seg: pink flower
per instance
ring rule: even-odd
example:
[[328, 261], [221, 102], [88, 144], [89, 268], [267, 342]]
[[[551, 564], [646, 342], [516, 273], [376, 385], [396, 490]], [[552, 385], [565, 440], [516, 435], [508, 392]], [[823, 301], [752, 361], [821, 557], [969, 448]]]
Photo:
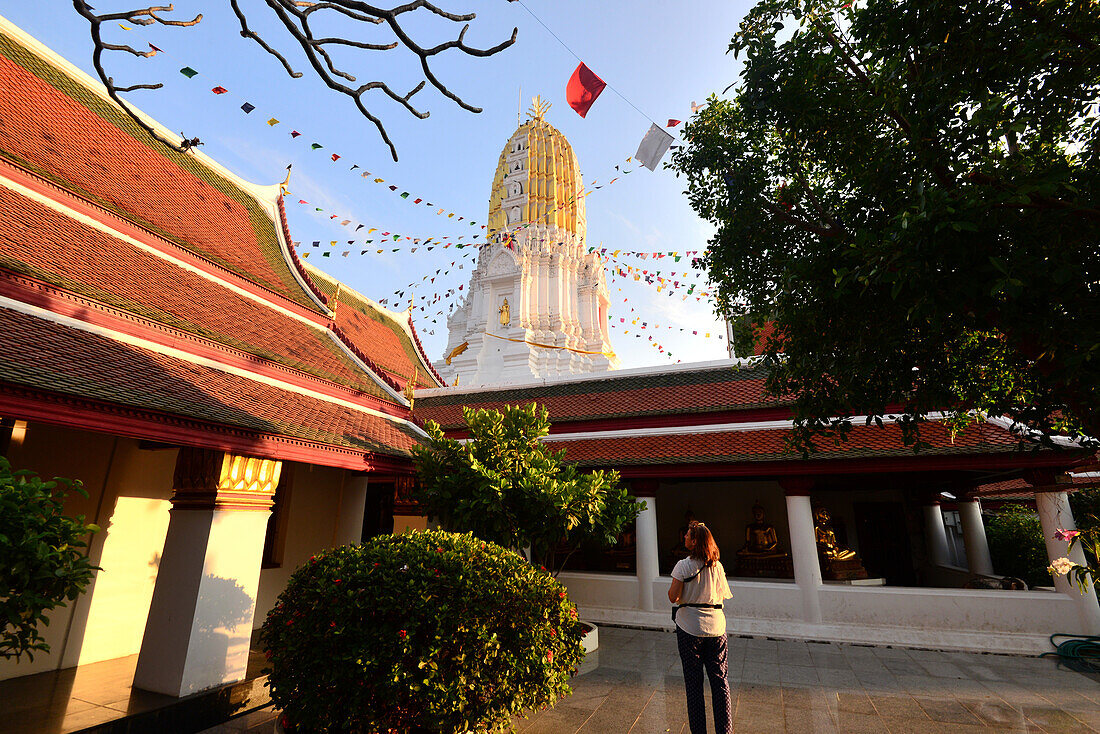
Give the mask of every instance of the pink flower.
[[1062, 541], [1070, 541], [1081, 534], [1079, 530], [1072, 530], [1058, 529], [1054, 535], [1054, 539]]

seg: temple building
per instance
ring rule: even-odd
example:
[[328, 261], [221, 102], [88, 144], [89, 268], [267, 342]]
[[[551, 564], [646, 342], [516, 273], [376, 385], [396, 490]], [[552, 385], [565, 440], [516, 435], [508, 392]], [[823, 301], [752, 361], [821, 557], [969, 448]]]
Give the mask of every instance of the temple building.
[[[144, 715], [145, 707], [202, 693], [238, 703], [265, 691], [249, 661], [253, 635], [293, 571], [320, 550], [386, 533], [426, 527], [429, 521], [408, 498], [415, 476], [412, 454], [430, 418], [456, 439], [465, 436], [461, 408], [537, 403], [548, 408], [553, 424], [547, 440], [582, 467], [616, 469], [646, 508], [611, 551], [578, 551], [561, 577], [584, 617], [596, 622], [671, 630], [667, 600], [671, 566], [683, 553], [681, 530], [691, 515], [708, 523], [721, 546], [735, 601], [725, 609], [731, 634], [1032, 654], [1048, 650], [1050, 633], [1100, 634], [1098, 599], [1059, 577], [1040, 590], [1014, 587], [998, 574], [986, 541], [981, 502], [1011, 493], [1035, 502], [1050, 560], [1067, 554], [1054, 531], [1075, 527], [1067, 493], [1100, 482], [1095, 455], [1075, 445], [1035, 446], [994, 417], [955, 435], [935, 419], [922, 426], [923, 451], [904, 445], [898, 425], [856, 422], [846, 442], [822, 442], [808, 458], [787, 450], [793, 406], [766, 395], [763, 370], [731, 360], [619, 371], [606, 335], [607, 298], [601, 264], [583, 244], [585, 220], [575, 156], [538, 106], [508, 143], [498, 168], [490, 219], [500, 236], [482, 252], [470, 297], [455, 316], [441, 374], [427, 360], [408, 312], [393, 312], [297, 258], [288, 231], [280, 186], [246, 182], [199, 151], [179, 153], [158, 142], [113, 103], [99, 83], [0, 17], [0, 452], [18, 469], [81, 480], [89, 496], [71, 495], [64, 509], [102, 527], [91, 539], [90, 558], [102, 569], [78, 599], [53, 612], [44, 633], [52, 650], [29, 661], [0, 660], [0, 695], [9, 713], [32, 694], [12, 693], [20, 681], [53, 676], [50, 696], [90, 695], [80, 715], [97, 723]], [[107, 664], [131, 698], [96, 708], [102, 680], [83, 684], [80, 671]], [[949, 539], [944, 510], [961, 526], [961, 543]], [[147, 118], [160, 135], [176, 140], [168, 129]]]
[[499, 158], [490, 193], [488, 220], [489, 245], [482, 247], [463, 302], [448, 317], [449, 337], [443, 358], [434, 365], [447, 383], [470, 386], [511, 383], [618, 369], [619, 360], [611, 348], [608, 332], [609, 300], [602, 260], [586, 248], [586, 219], [582, 177], [576, 156], [567, 139], [544, 119], [549, 106], [536, 98], [527, 118], [511, 136]]

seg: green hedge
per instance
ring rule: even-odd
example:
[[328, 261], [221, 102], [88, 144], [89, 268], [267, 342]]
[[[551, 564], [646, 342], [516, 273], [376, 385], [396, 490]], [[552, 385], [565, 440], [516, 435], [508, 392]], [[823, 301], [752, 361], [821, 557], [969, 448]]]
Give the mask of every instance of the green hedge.
[[1052, 586], [1053, 580], [1047, 569], [1048, 561], [1040, 523], [1036, 511], [1020, 505], [1005, 505], [986, 521], [986, 533], [993, 566], [996, 574], [1021, 578], [1030, 586]]
[[567, 684], [583, 657], [580, 626], [562, 585], [512, 551], [465, 534], [429, 531], [378, 537], [361, 546], [343, 546], [317, 556], [295, 572], [262, 627], [262, 639], [270, 658], [271, 697], [292, 723], [304, 731], [447, 732], [481, 731], [504, 725], [518, 712], [547, 707], [571, 692]]

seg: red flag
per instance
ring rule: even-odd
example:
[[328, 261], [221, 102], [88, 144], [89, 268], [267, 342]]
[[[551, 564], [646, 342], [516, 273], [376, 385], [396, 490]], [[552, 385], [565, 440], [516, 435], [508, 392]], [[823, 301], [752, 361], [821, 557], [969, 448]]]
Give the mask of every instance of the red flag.
[[335, 162], [341, 157], [341, 156], [337, 154], [333, 153], [331, 157], [334, 163]]
[[682, 121], [669, 118], [666, 127], [674, 127], [680, 124], [681, 122]]
[[587, 112], [606, 86], [606, 83], [587, 67], [584, 63], [580, 63], [571, 77], [567, 85], [567, 100], [569, 104], [582, 118], [586, 117]]
[[227, 89], [221, 86], [215, 86], [211, 91], [215, 94], [219, 95], [227, 93], [228, 91]]

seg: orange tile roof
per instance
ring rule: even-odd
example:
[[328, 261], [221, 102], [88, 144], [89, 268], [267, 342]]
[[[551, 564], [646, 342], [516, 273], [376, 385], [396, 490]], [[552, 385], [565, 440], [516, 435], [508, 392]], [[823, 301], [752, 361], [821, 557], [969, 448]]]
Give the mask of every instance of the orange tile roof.
[[583, 421], [629, 417], [709, 413], [767, 407], [777, 407], [785, 403], [764, 396], [764, 374], [760, 369], [736, 371], [728, 365], [703, 369], [666, 371], [643, 375], [619, 375], [611, 371], [602, 379], [589, 379], [521, 388], [502, 387], [498, 389], [466, 393], [457, 392], [420, 398], [415, 404], [415, 413], [420, 420], [434, 420], [447, 430], [463, 427], [462, 407], [498, 409], [504, 406], [537, 402], [548, 410], [552, 422]]
[[392, 400], [367, 373], [357, 366], [324, 332], [127, 243], [0, 186], [0, 269], [26, 274], [115, 307], [385, 399]]
[[152, 138], [118, 108], [4, 34], [0, 33], [0, 155], [190, 250], [312, 310], [320, 311], [294, 278], [279, 245], [274, 222], [253, 197], [192, 154], [178, 153]]
[[[435, 388], [442, 384], [434, 378], [434, 368], [421, 357], [413, 340], [395, 316], [344, 286], [340, 289], [339, 304], [336, 308], [336, 325], [356, 346], [403, 388], [416, 372], [418, 376], [415, 388]], [[333, 277], [314, 267], [304, 269], [309, 278], [331, 305], [336, 294], [338, 281]]]
[[367, 412], [121, 342], [99, 335], [0, 307], [0, 386], [15, 386], [98, 401], [249, 430], [258, 434], [296, 438], [347, 449], [406, 457], [417, 440], [410, 427]]
[[[799, 462], [801, 454], [788, 451], [783, 443], [789, 434], [789, 429], [773, 429], [661, 435], [642, 435], [603, 439], [590, 438], [556, 440], [549, 444], [554, 450], [566, 450], [566, 459], [584, 466], [618, 466], [697, 463], [723, 463], [784, 460]], [[952, 438], [946, 428], [939, 424], [927, 423], [922, 426], [920, 437], [931, 445], [915, 455], [912, 447], [903, 445], [900, 427], [895, 424], [887, 424], [882, 427], [858, 425], [853, 427], [846, 442], [836, 444], [827, 440], [818, 440], [816, 452], [808, 457], [815, 459], [879, 458], [888, 456], [930, 456], [949, 454], [985, 454], [1017, 451], [1019, 439], [1008, 432], [991, 424], [980, 425]]]

